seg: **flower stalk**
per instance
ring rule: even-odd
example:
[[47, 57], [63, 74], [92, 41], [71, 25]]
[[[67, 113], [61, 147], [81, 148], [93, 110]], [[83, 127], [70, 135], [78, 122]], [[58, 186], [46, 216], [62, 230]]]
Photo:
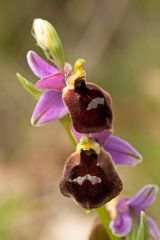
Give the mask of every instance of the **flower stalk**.
[[76, 148], [77, 144], [75, 139], [72, 134], [70, 130], [71, 123], [71, 119], [69, 115], [70, 114], [67, 115], [61, 119], [60, 120], [60, 121], [66, 132], [68, 137], [69, 137], [70, 142], [71, 142], [73, 147]]
[[109, 230], [110, 219], [109, 215], [105, 207], [106, 206], [102, 206], [102, 207], [96, 209], [96, 212], [100, 219], [106, 231], [107, 235], [108, 235], [110, 240], [119, 240], [121, 239], [113, 235], [110, 229]]

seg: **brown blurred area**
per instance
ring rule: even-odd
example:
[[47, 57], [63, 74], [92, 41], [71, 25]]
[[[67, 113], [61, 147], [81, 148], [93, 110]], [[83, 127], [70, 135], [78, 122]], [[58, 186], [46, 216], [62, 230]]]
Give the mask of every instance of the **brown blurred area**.
[[[134, 168], [123, 166], [117, 167], [124, 182], [124, 189], [123, 194], [131, 195], [144, 185], [150, 183], [160, 184], [160, 56], [160, 0], [92, 0], [80, 1], [70, 0], [66, 1], [58, 0], [11, 1], [7, 0], [0, 0], [0, 69], [1, 73], [0, 114], [0, 240], [49, 240], [53, 239], [70, 240], [87, 240], [91, 226], [95, 214], [86, 215], [83, 209], [75, 205], [71, 199], [64, 198], [59, 191], [58, 186], [65, 159], [73, 150], [61, 124], [57, 121], [36, 129], [30, 125], [30, 118], [35, 105], [35, 100], [25, 92], [16, 78], [16, 72], [20, 72], [24, 76], [32, 81], [37, 80], [27, 65], [26, 56], [27, 51], [31, 49], [43, 56], [41, 50], [37, 47], [33, 38], [30, 33], [33, 19], [39, 17], [50, 21], [56, 28], [62, 40], [67, 61], [73, 64], [76, 59], [82, 57], [87, 60], [86, 68], [88, 78], [105, 88], [113, 96], [114, 112], [115, 118], [114, 122], [115, 134], [127, 140], [136, 147], [142, 153], [144, 160], [142, 164]], [[159, 214], [160, 210], [160, 196], [150, 211], [151, 215], [158, 221], [160, 226]]]

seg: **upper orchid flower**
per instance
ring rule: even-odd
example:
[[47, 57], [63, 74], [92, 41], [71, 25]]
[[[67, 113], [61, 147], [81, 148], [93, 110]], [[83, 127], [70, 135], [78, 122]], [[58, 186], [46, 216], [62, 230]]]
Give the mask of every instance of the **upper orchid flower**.
[[37, 98], [41, 94], [40, 98], [36, 106], [31, 119], [32, 125], [39, 126], [56, 119], [62, 118], [69, 112], [76, 130], [82, 133], [98, 132], [103, 130], [112, 128], [112, 103], [110, 95], [98, 86], [89, 82], [86, 82], [86, 73], [83, 67], [85, 62], [85, 59], [78, 59], [75, 63], [73, 72], [71, 74], [71, 66], [65, 62], [62, 44], [60, 39], [55, 29], [48, 21], [41, 19], [35, 19], [33, 23], [32, 33], [36, 41], [38, 46], [42, 49], [49, 60], [54, 63], [55, 68], [49, 64], [34, 52], [30, 50], [27, 56], [27, 60], [30, 67], [33, 72], [39, 79], [35, 86], [30, 82], [25, 79], [19, 74], [16, 75], [24, 87], [26, 89]]
[[63, 89], [66, 85], [65, 79], [69, 74], [71, 70], [71, 65], [67, 63], [64, 68], [64, 72], [62, 72], [57, 68], [53, 66], [52, 66], [45, 61], [33, 51], [29, 51], [27, 55], [27, 60], [30, 67], [34, 74], [39, 78], [40, 78], [35, 85], [36, 89], [42, 90], [43, 93], [38, 102], [35, 108], [31, 119], [31, 123], [36, 126], [40, 126], [50, 121], [62, 118], [68, 113], [68, 110], [62, 99], [62, 91]]
[[[112, 157], [112, 161], [113, 160], [115, 164], [122, 164], [135, 166], [136, 165], [142, 161], [142, 157], [139, 152], [126, 141], [112, 134], [110, 131], [105, 130], [99, 133], [93, 133], [89, 134], [89, 137], [93, 138], [95, 140], [108, 152], [109, 152]], [[82, 134], [78, 132], [72, 127], [72, 132], [76, 140], [79, 142], [80, 138], [85, 134]]]
[[[140, 217], [140, 215], [141, 211], [145, 211], [155, 202], [157, 193], [158, 193], [158, 187], [155, 185], [147, 185], [143, 188], [132, 198], [126, 199], [128, 198], [122, 199], [117, 203], [116, 209], [117, 215], [115, 219], [113, 219], [110, 225], [111, 230], [112, 229], [113, 233], [119, 237], [124, 237], [128, 235], [131, 231], [133, 226], [133, 218], [136, 218], [139, 223]], [[160, 230], [153, 219], [147, 216], [148, 224], [149, 228], [150, 240], [159, 240], [160, 238]]]

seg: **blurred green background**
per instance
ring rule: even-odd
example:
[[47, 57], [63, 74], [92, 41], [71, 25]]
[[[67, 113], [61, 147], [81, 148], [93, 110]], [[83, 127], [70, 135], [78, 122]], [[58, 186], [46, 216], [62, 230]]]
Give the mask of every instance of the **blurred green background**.
[[[30, 33], [33, 19], [39, 17], [49, 20], [56, 28], [62, 40], [67, 61], [73, 64], [77, 58], [82, 57], [88, 61], [86, 66], [88, 79], [104, 87], [113, 96], [115, 134], [127, 140], [136, 147], [142, 153], [144, 160], [142, 164], [134, 168], [123, 166], [117, 167], [124, 182], [124, 193], [128, 196], [133, 194], [144, 185], [150, 183], [160, 184], [160, 26], [160, 0], [85, 0], [80, 1], [72, 0], [65, 1], [61, 0], [37, 0], [19, 1], [0, 0], [0, 62], [1, 82], [0, 105], [0, 210], [0, 240], [49, 240], [53, 239], [70, 240], [87, 240], [94, 214], [86, 215], [83, 209], [75, 205], [71, 199], [64, 198], [59, 192], [58, 185], [64, 162], [73, 149], [62, 127], [59, 122], [53, 122], [41, 128], [35, 128], [30, 125], [30, 118], [36, 102], [22, 88], [16, 78], [16, 72], [22, 73], [27, 79], [36, 80], [26, 62], [26, 54], [28, 50], [32, 49], [44, 56], [40, 49], [36, 47], [35, 42]], [[160, 196], [149, 212], [157, 221], [160, 227], [159, 215], [160, 211]]]

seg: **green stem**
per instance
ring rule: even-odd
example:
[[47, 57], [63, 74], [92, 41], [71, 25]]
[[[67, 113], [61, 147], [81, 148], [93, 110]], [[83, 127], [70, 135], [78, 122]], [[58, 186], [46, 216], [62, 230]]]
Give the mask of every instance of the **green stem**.
[[[120, 240], [120, 239], [113, 235], [110, 229], [109, 228], [110, 218], [108, 213], [104, 206], [100, 208], [95, 209], [97, 210], [96, 211], [99, 217], [100, 218], [103, 225], [110, 240]], [[71, 142], [74, 147], [75, 149], [77, 144], [77, 143], [70, 130], [71, 122], [71, 120], [70, 115], [66, 115], [64, 118], [60, 119], [60, 121], [64, 128]]]
[[77, 144], [75, 139], [72, 134], [70, 130], [71, 122], [71, 120], [70, 115], [66, 115], [64, 118], [60, 119], [60, 121], [66, 132], [73, 146], [76, 148], [76, 146]]
[[113, 235], [110, 229], [109, 228], [110, 218], [108, 213], [105, 207], [104, 206], [100, 208], [97, 208], [96, 210], [97, 214], [99, 217], [103, 225], [110, 240], [119, 240], [121, 239]]

